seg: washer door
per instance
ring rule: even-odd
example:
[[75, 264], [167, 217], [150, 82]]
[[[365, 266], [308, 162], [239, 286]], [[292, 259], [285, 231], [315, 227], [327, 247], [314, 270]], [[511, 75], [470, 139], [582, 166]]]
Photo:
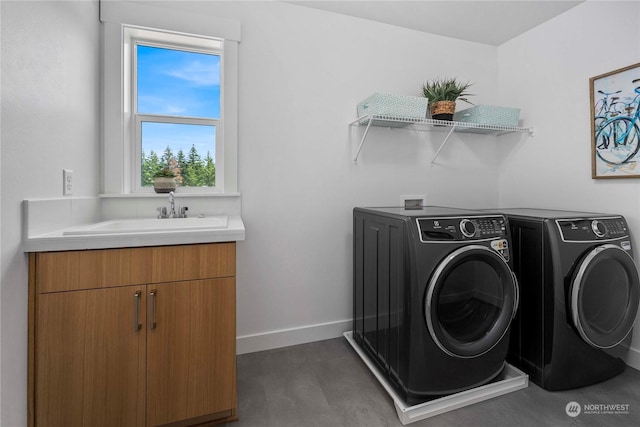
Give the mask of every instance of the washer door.
[[572, 320], [580, 336], [588, 343], [597, 348], [610, 348], [620, 343], [632, 330], [638, 309], [640, 281], [635, 263], [630, 255], [620, 247], [612, 244], [607, 244], [597, 247], [591, 251], [581, 260], [571, 284], [570, 292]]
[[452, 357], [467, 358], [480, 356], [490, 350], [503, 338], [516, 312], [518, 301], [518, 288], [515, 276], [504, 259], [496, 252], [484, 246], [470, 245], [455, 250], [441, 262], [429, 281], [425, 298], [425, 317], [431, 337], [441, 350]]

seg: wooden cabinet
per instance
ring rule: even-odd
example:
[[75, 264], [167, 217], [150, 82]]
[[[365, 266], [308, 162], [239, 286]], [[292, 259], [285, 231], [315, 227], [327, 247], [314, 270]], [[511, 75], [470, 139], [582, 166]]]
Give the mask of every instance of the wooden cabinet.
[[235, 243], [217, 243], [201, 245], [37, 253], [30, 254], [29, 297], [29, 426], [128, 426], [189, 425], [237, 419], [237, 402], [235, 356]]
[[235, 292], [233, 279], [220, 279], [161, 284], [151, 290], [155, 299], [155, 327], [150, 326], [147, 338], [147, 411], [148, 425], [153, 426], [166, 424], [177, 420], [190, 419], [209, 414], [221, 413], [235, 407], [235, 396], [230, 392], [235, 386], [235, 370], [231, 369], [235, 362], [235, 309]]
[[133, 333], [133, 300], [132, 289], [124, 287], [84, 291], [39, 294], [38, 301], [35, 370], [37, 374], [35, 396], [37, 425], [66, 426], [144, 426], [145, 412], [145, 333]]

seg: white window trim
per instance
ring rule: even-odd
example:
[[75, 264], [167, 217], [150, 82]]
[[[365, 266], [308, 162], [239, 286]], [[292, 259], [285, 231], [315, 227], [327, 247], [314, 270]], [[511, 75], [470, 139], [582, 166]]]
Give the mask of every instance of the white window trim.
[[[221, 64], [221, 72], [224, 76], [224, 98], [221, 102], [222, 127], [216, 130], [223, 133], [223, 144], [219, 144], [224, 159], [221, 165], [216, 164], [216, 191], [201, 189], [213, 194], [238, 193], [237, 162], [238, 118], [238, 43], [240, 39], [240, 24], [233, 21], [197, 15], [174, 9], [124, 2], [101, 2], [101, 20], [103, 24], [104, 55], [103, 78], [103, 109], [102, 172], [102, 191], [104, 195], [133, 194], [136, 189], [131, 185], [133, 172], [131, 144], [127, 142], [127, 135], [135, 135], [135, 121], [125, 115], [131, 114], [130, 101], [125, 95], [125, 86], [131, 82], [124, 73], [125, 44], [124, 26], [157, 28], [176, 33], [223, 39], [224, 58]], [[187, 194], [197, 189], [183, 188], [182, 194]], [[221, 179], [220, 186], [217, 179]]]

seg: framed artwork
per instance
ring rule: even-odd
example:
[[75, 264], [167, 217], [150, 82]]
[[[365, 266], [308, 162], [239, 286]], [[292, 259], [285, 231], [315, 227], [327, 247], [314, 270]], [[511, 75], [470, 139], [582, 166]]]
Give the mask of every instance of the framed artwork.
[[592, 146], [592, 178], [640, 178], [640, 63], [590, 78], [590, 95]]

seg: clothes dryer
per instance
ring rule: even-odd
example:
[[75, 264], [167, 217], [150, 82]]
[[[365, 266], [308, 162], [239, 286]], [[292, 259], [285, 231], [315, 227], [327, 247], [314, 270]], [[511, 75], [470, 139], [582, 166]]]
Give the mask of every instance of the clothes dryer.
[[526, 372], [534, 383], [548, 390], [561, 390], [577, 388], [606, 380], [622, 372], [626, 366], [622, 357], [627, 350], [638, 308], [640, 283], [633, 253], [629, 230], [624, 216], [534, 209], [504, 209], [510, 223], [513, 245], [514, 269], [519, 281], [521, 293], [520, 310], [514, 321], [508, 362]]
[[507, 221], [503, 215], [483, 212], [430, 206], [414, 210], [399, 208], [354, 208], [354, 338], [406, 402], [412, 404], [472, 388], [489, 382], [503, 370], [508, 347], [509, 327], [518, 306], [518, 288], [514, 273], [509, 265], [510, 253]]

